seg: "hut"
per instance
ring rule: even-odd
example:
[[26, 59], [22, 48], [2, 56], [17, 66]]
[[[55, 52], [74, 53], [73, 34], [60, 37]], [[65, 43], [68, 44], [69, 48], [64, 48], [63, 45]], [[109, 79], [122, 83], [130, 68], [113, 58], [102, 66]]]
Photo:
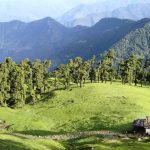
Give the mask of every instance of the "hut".
[[150, 116], [148, 116], [147, 118], [146, 116], [145, 124], [144, 125], [146, 134], [150, 135]]
[[133, 130], [136, 132], [141, 133], [145, 133], [149, 135], [150, 135], [150, 116], [148, 116], [144, 119], [140, 119], [136, 120], [133, 121]]

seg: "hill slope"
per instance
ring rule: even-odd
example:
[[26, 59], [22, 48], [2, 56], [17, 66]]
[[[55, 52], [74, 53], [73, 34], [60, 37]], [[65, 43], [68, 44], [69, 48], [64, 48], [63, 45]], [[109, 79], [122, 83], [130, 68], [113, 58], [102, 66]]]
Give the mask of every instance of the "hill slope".
[[107, 149], [116, 150], [132, 150], [139, 150], [143, 149], [145, 150], [149, 150], [150, 143], [148, 142], [139, 142], [135, 140], [104, 140], [100, 137], [89, 137], [72, 141], [62, 142], [54, 141], [47, 139], [49, 140], [43, 139], [45, 140], [33, 139], [26, 139], [21, 137], [13, 136], [15, 135], [4, 134], [0, 134], [0, 147], [3, 149], [20, 150], [57, 150], [68, 150], [72, 149], [77, 150], [85, 149], [89, 149], [92, 147], [97, 150], [109, 150]]
[[[81, 89], [74, 87], [71, 91], [67, 90], [59, 90], [54, 92], [53, 95], [45, 95], [41, 101], [33, 106], [29, 105], [21, 109], [0, 108], [0, 120], [5, 120], [7, 124], [14, 124], [12, 132], [18, 132], [23, 134], [43, 136], [44, 135], [58, 135], [64, 133], [82, 131], [100, 130], [117, 131], [126, 131], [127, 129], [131, 129], [131, 122], [136, 119], [143, 118], [150, 114], [150, 102], [149, 98], [150, 96], [149, 87], [138, 87], [126, 85], [122, 85], [119, 83], [113, 83], [112, 85], [109, 83], [105, 84], [97, 83], [92, 84], [87, 84]], [[106, 138], [102, 138], [101, 136], [91, 137], [64, 142], [58, 142], [47, 139], [30, 138], [31, 136], [24, 137], [10, 133], [5, 133], [0, 131], [0, 148], [4, 149], [19, 150], [21, 149], [26, 150], [52, 150], [56, 149], [61, 150], [75, 149], [78, 150], [86, 148], [93, 147], [98, 150], [105, 150], [109, 149], [116, 150], [130, 150], [132, 146], [132, 148], [136, 150], [144, 149], [149, 150], [149, 142], [137, 142], [137, 140], [128, 140], [114, 139], [109, 140], [110, 137]]]
[[[150, 20], [148, 19], [143, 19], [139, 21], [124, 20], [113, 18], [105, 18], [107, 19], [103, 19], [95, 25], [80, 33], [75, 36], [71, 43], [68, 43], [66, 47], [62, 50], [65, 53], [57, 54], [57, 56], [60, 56], [61, 60], [65, 58], [65, 60], [67, 60], [76, 56], [80, 56], [84, 59], [88, 59], [94, 55], [99, 56], [97, 55], [102, 54], [109, 49], [113, 47], [114, 48], [117, 43], [121, 41], [126, 35], [130, 34], [132, 35], [135, 31], [139, 29], [140, 30], [144, 29], [145, 31], [149, 32], [149, 29], [144, 27], [150, 24]], [[140, 48], [139, 48], [137, 53], [141, 52], [144, 56], [144, 54], [143, 50], [145, 50], [145, 48], [143, 44], [142, 43]], [[138, 42], [144, 42], [144, 39], [148, 40], [150, 35], [148, 34], [146, 35], [140, 35], [143, 36], [143, 40]], [[136, 44], [133, 38], [132, 43], [128, 44], [131, 48], [133, 44]], [[135, 51], [136, 53], [136, 49], [131, 49], [129, 54], [130, 54]], [[146, 50], [148, 54], [149, 52], [150, 54], [150, 50], [148, 47]], [[126, 53], [126, 50], [124, 47], [124, 57]], [[123, 57], [119, 55], [118, 55], [118, 57]]]
[[14, 131], [28, 134], [43, 135], [47, 135], [56, 133], [73, 132], [78, 131], [101, 130], [105, 129], [115, 131], [123, 131], [129, 128], [131, 122], [135, 119], [142, 118], [150, 114], [150, 109], [149, 111], [150, 103], [149, 99], [150, 95], [149, 88], [144, 86], [144, 88], [125, 85], [125, 86], [119, 83], [109, 84], [94, 83], [96, 84], [87, 84], [81, 89], [75, 88], [71, 91], [66, 91], [62, 90], [54, 92], [52, 98], [45, 96], [41, 101], [34, 106], [26, 106], [22, 109], [18, 109], [2, 108], [0, 110], [0, 119], [5, 120], [9, 124], [13, 124]]
[[66, 149], [62, 144], [55, 141], [49, 140], [43, 139], [45, 140], [35, 139], [29, 139], [18, 137], [13, 135], [5, 134], [0, 134], [0, 149], [7, 150], [55, 150], [53, 149], [62, 150], [66, 150]]
[[140, 56], [140, 57], [144, 57], [144, 56], [148, 57], [150, 54], [150, 23], [147, 24], [142, 28], [137, 29], [134, 31], [128, 34], [116, 44], [112, 47], [116, 50], [116, 53], [118, 58], [127, 57], [132, 53], [134, 53]]

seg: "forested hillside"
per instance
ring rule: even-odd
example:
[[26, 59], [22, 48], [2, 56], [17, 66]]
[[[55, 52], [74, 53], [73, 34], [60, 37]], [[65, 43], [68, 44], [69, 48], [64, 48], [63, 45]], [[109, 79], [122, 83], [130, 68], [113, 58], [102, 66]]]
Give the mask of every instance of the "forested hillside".
[[[137, 30], [144, 30], [149, 33], [149, 29], [144, 27], [149, 25], [149, 19], [143, 19], [139, 21], [123, 20], [118, 19], [114, 18], [105, 18], [107, 19], [102, 19], [102, 20], [92, 27], [82, 32], [78, 35], [78, 34], [72, 39], [74, 39], [72, 43], [66, 44], [68, 45], [63, 48], [64, 53], [60, 53], [56, 55], [61, 57], [61, 63], [65, 57], [65, 60], [69, 59], [67, 58], [72, 58], [76, 56], [81, 56], [84, 60], [89, 59], [92, 55], [96, 55], [97, 57], [99, 54], [103, 54], [106, 51], [111, 48], [115, 48], [115, 51], [122, 50], [123, 45], [119, 46], [121, 47], [114, 46], [117, 45], [126, 35], [130, 34], [132, 38], [132, 34]], [[129, 55], [135, 52], [136, 55], [136, 49], [134, 49], [133, 44], [137, 45], [133, 38], [140, 38], [140, 36], [144, 36], [142, 37], [146, 39], [146, 42], [149, 38], [149, 34], [145, 35], [146, 34], [140, 35], [140, 32], [137, 36], [137, 34], [131, 39], [129, 44], [126, 44], [131, 47], [133, 48], [129, 50]], [[143, 44], [142, 43], [138, 50], [140, 53], [144, 54], [144, 51], [150, 52], [149, 46], [146, 50]], [[122, 58], [122, 56], [120, 55], [115, 55], [119, 58], [118, 59]], [[124, 57], [127, 53], [125, 48], [124, 50]], [[141, 40], [144, 41], [144, 40], [145, 39]]]
[[139, 56], [144, 58], [146, 55], [146, 57], [150, 57], [150, 23], [146, 24], [143, 28], [137, 29], [134, 31], [125, 36], [125, 37], [116, 44], [115, 43], [114, 48], [116, 51], [117, 57], [119, 58], [123, 57], [127, 57], [132, 53], [134, 53], [138, 55]]

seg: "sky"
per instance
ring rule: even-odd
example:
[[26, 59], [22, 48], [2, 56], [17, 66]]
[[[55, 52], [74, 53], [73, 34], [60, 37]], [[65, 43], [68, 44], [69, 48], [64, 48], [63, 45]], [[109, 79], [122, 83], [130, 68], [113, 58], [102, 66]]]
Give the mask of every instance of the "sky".
[[5, 17], [13, 15], [17, 17], [18, 16], [23, 15], [23, 12], [27, 16], [30, 14], [31, 17], [35, 17], [34, 15], [36, 14], [40, 16], [47, 15], [48, 17], [48, 15], [54, 18], [60, 17], [61, 15], [70, 9], [82, 3], [86, 4], [103, 1], [104, 0], [0, 0], [0, 16], [5, 15], [6, 15]]
[[55, 19], [57, 19], [61, 16], [63, 16], [63, 14], [72, 8], [80, 4], [83, 4], [100, 3], [104, 1], [105, 1], [111, 5], [111, 6], [115, 5], [123, 6], [124, 5], [129, 2], [138, 2], [136, 1], [146, 2], [146, 1], [150, 2], [150, 0], [0, 0], [0, 22], [3, 22], [13, 20], [19, 20], [26, 21], [26, 22], [42, 18], [49, 16]]

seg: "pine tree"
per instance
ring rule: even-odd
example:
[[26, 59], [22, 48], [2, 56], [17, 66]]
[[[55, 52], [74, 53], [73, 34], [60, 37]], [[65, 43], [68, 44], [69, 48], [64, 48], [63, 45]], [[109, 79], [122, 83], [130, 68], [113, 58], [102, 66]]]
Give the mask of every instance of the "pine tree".
[[15, 65], [10, 73], [11, 78], [10, 81], [10, 90], [11, 100], [9, 102], [10, 107], [11, 105], [18, 106], [22, 107], [25, 103], [26, 97], [27, 88], [25, 84], [24, 72], [23, 72], [19, 66]]
[[69, 65], [68, 64], [66, 65], [62, 65], [64, 64], [60, 65], [59, 69], [60, 77], [61, 78], [63, 79], [63, 83], [65, 87], [65, 89], [69, 88], [70, 86], [71, 78]]
[[112, 81], [114, 77], [114, 70], [113, 66], [114, 68], [114, 63], [115, 53], [113, 49], [109, 50], [102, 58], [102, 59], [98, 64], [97, 68], [98, 72], [98, 75], [102, 83], [105, 81], [106, 84], [107, 80], [110, 80], [112, 84]]
[[44, 79], [43, 77], [44, 83], [43, 82], [44, 86], [44, 93], [49, 92], [50, 86], [50, 85], [48, 81], [49, 77], [49, 69], [51, 65], [51, 61], [45, 60], [44, 60], [42, 64], [43, 66], [43, 71]]
[[96, 71], [94, 67], [92, 67], [89, 73], [89, 77], [92, 84], [94, 80], [95, 82], [96, 80]]

